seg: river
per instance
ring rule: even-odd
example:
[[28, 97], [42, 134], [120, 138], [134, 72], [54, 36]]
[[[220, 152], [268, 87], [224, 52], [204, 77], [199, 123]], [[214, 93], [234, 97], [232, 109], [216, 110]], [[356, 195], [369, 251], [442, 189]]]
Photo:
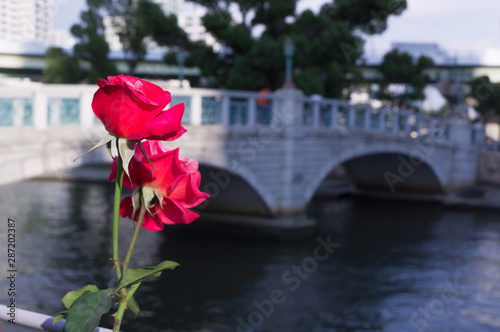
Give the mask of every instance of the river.
[[[298, 241], [280, 242], [188, 231], [184, 228], [170, 227], [158, 234], [142, 229], [131, 265], [152, 265], [167, 259], [179, 262], [181, 266], [143, 284], [136, 297], [142, 311], [136, 319], [128, 315], [123, 327], [123, 331], [295, 331], [299, 332], [368, 331], [500, 331], [500, 213], [490, 210], [450, 210], [433, 203], [410, 203], [358, 198], [314, 201], [308, 211], [318, 222], [316, 233]], [[91, 283], [103, 288], [112, 286], [111, 229], [113, 188], [110, 184], [31, 180], [0, 187], [0, 208], [2, 220], [0, 232], [0, 269], [7, 274], [7, 218], [15, 219], [16, 241], [16, 301], [18, 307], [52, 315], [64, 309], [60, 300], [66, 292]], [[133, 228], [130, 221], [122, 220], [120, 242], [127, 243]], [[7, 304], [9, 281], [3, 277], [0, 282], [0, 303]], [[109, 326], [111, 319], [103, 318], [102, 325]], [[123, 258], [126, 249], [123, 245], [120, 249]]]

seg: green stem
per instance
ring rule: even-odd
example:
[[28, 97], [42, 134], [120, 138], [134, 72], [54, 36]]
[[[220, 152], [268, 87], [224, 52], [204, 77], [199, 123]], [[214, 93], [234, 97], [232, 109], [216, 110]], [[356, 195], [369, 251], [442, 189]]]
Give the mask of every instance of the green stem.
[[113, 332], [119, 332], [123, 316], [125, 311], [127, 307], [127, 304], [125, 300], [124, 302], [120, 302], [119, 307], [115, 315], [115, 320], [113, 328]]
[[124, 262], [123, 273], [123, 275], [125, 275], [128, 268], [129, 261], [137, 239], [145, 214], [146, 210], [145, 202], [141, 202], [141, 207], [137, 224], [135, 228], [133, 236]]
[[117, 168], [116, 182], [115, 187], [114, 208], [113, 225], [113, 259], [118, 280], [121, 280], [121, 270], [118, 253], [118, 241], [119, 219], [119, 215], [121, 194], [122, 190], [123, 176], [124, 172], [122, 159], [120, 155], [118, 155]]
[[[115, 317], [115, 321], [113, 329], [114, 332], [118, 332], [121, 325], [124, 313], [127, 308], [127, 303], [133, 295], [139, 286], [141, 282], [136, 282], [127, 290], [123, 289], [123, 288], [119, 291], [121, 295], [125, 297], [120, 299], [120, 303]], [[133, 250], [145, 215], [146, 210], [145, 203], [142, 203], [137, 224], [124, 262], [123, 273], [123, 277], [126, 274], [131, 256]]]
[[142, 282], [140, 281], [133, 283], [131, 287], [127, 290], [123, 289], [123, 287], [120, 291], [120, 294], [126, 298], [120, 302], [119, 307], [115, 315], [115, 322], [113, 328], [113, 332], [119, 332], [120, 327], [123, 319], [124, 313], [126, 311], [128, 302], [132, 297]]

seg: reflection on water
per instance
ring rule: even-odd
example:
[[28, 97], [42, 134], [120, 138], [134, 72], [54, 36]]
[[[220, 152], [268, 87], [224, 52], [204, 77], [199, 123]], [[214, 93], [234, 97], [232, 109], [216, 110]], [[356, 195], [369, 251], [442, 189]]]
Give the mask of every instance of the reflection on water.
[[[310, 211], [318, 221], [317, 235], [295, 242], [278, 243], [189, 232], [173, 226], [161, 233], [141, 232], [132, 265], [152, 265], [166, 259], [178, 261], [182, 266], [175, 270], [166, 272], [158, 279], [146, 281], [136, 296], [142, 310], [137, 319], [127, 318], [124, 331], [426, 331], [496, 331], [500, 329], [500, 216], [497, 212], [444, 210], [438, 205], [395, 202], [361, 199], [348, 199], [331, 202], [314, 202]], [[0, 237], [0, 248], [6, 248], [6, 218], [16, 219], [18, 280], [17, 303], [23, 308], [49, 314], [62, 310], [61, 297], [68, 291], [90, 283], [106, 288], [114, 274], [111, 262], [111, 231], [113, 187], [109, 185], [42, 181], [28, 181], [0, 187], [0, 209], [3, 219]], [[121, 243], [127, 243], [133, 229], [129, 220], [122, 220]], [[0, 301], [6, 304], [8, 286], [6, 278], [0, 280]], [[327, 243], [339, 243], [340, 247], [331, 246]], [[121, 248], [123, 258], [126, 248]]]

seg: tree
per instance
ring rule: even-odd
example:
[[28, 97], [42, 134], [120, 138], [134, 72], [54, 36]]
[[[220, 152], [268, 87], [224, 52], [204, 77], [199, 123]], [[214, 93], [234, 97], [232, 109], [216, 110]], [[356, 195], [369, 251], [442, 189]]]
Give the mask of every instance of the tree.
[[138, 0], [137, 10], [138, 22], [142, 25], [144, 30], [148, 37], [151, 37], [159, 46], [178, 47], [184, 47], [188, 42], [187, 34], [178, 25], [177, 18], [174, 14], [167, 15], [163, 12], [160, 6], [148, 0]]
[[154, 3], [149, 0], [106, 0], [104, 1], [108, 14], [110, 15], [112, 24], [121, 42], [125, 59], [129, 68], [129, 74], [132, 75], [138, 63], [143, 60], [148, 50], [148, 43], [151, 43], [152, 39], [160, 46], [167, 46], [173, 48], [180, 46], [184, 46], [188, 40], [187, 36], [183, 30], [178, 27], [176, 15], [166, 15], [158, 4]]
[[124, 58], [129, 68], [129, 74], [132, 75], [139, 61], [142, 61], [147, 52], [147, 48], [145, 43], [145, 39], [147, 36], [146, 29], [141, 18], [138, 14], [138, 1], [132, 0], [110, 0], [106, 2], [106, 6], [111, 24], [119, 38], [124, 54]]
[[73, 49], [74, 57], [85, 61], [88, 65], [82, 69], [86, 80], [90, 82], [97, 82], [99, 78], [118, 74], [115, 64], [108, 58], [109, 46], [104, 37], [104, 30], [103, 21], [101, 13], [102, 9], [102, 2], [97, 0], [87, 0], [88, 10], [81, 13], [81, 23], [71, 27], [71, 32], [78, 40]]
[[[337, 0], [323, 6], [317, 15], [309, 10], [297, 15], [296, 10], [297, 0], [228, 0], [224, 1], [204, 0], [193, 0], [207, 8], [207, 13], [202, 20], [204, 26], [223, 47], [223, 52], [215, 53], [208, 46], [197, 43], [188, 46], [191, 56], [186, 62], [199, 67], [202, 73], [208, 80], [210, 86], [222, 88], [257, 90], [266, 86], [276, 89], [282, 86], [284, 79], [285, 61], [283, 53], [283, 41], [288, 37], [295, 42], [294, 70], [293, 75], [295, 85], [307, 94], [318, 92], [331, 97], [338, 97], [349, 81], [361, 77], [356, 62], [361, 58], [363, 43], [360, 33], [380, 33], [386, 29], [388, 16], [400, 14], [406, 7], [406, 0]], [[237, 8], [242, 19], [237, 23], [233, 18], [228, 8]], [[258, 27], [262, 32], [256, 38]], [[172, 55], [166, 59], [173, 60]]]
[[100, 78], [112, 75], [116, 75], [118, 72], [114, 63], [108, 58], [109, 46], [104, 37], [104, 27], [101, 13], [103, 2], [98, 0], [87, 0], [88, 10], [81, 13], [81, 23], [71, 26], [71, 32], [78, 41], [73, 48], [73, 55], [69, 55], [63, 50], [59, 48], [50, 48], [46, 51], [45, 56], [47, 67], [44, 72], [48, 83], [77, 83], [83, 81], [95, 83]]
[[481, 76], [471, 81], [471, 91], [470, 96], [475, 98], [478, 102], [476, 109], [483, 115], [490, 114], [500, 114], [500, 84], [495, 84], [491, 82], [488, 76]]
[[84, 77], [84, 73], [82, 71], [76, 58], [65, 53], [63, 49], [54, 47], [49, 47], [44, 55], [47, 65], [43, 72], [46, 78], [46, 83], [80, 83]]
[[424, 88], [430, 81], [429, 77], [423, 71], [434, 66], [433, 60], [425, 56], [421, 56], [415, 61], [412, 56], [405, 52], [401, 53], [396, 49], [387, 53], [384, 57], [382, 62], [378, 68], [383, 77], [380, 83], [381, 87], [377, 97], [386, 100], [400, 107], [404, 105], [411, 106], [412, 101], [421, 100], [425, 97], [423, 93]]

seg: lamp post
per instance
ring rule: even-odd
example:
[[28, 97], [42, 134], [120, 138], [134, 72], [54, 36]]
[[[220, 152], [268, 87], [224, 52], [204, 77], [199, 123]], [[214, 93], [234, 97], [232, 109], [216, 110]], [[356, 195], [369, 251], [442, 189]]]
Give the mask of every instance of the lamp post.
[[292, 61], [295, 50], [295, 46], [293, 40], [290, 38], [286, 38], [284, 43], [283, 45], [283, 49], [284, 55], [286, 59], [286, 72], [285, 81], [283, 87], [283, 88], [287, 88], [291, 89], [295, 88], [292, 78]]
[[188, 52], [184, 50], [181, 50], [176, 53], [176, 59], [178, 66], [179, 71], [178, 73], [178, 77], [180, 84], [181, 89], [183, 87], [184, 71], [184, 62], [189, 53]]

